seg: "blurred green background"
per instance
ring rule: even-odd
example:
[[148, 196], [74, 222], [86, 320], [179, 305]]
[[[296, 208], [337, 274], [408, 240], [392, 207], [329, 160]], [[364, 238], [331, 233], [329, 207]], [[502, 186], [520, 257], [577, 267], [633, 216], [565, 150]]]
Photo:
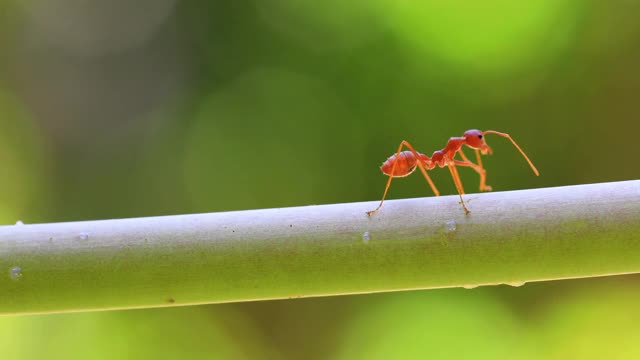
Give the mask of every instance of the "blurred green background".
[[[384, 0], [328, 1], [264, 0], [207, 1], [143, 0], [137, 1], [7, 0], [0, 2], [0, 222], [6, 224], [115, 218], [378, 200], [386, 180], [378, 168], [404, 138], [425, 154], [444, 147], [447, 139], [473, 127], [509, 132], [522, 146], [542, 173], [536, 178], [514, 148], [501, 137], [488, 138], [495, 154], [485, 159], [489, 184], [498, 191], [640, 178], [636, 140], [640, 127], [637, 116], [640, 85], [640, 1], [550, 0], [513, 2], [505, 0], [430, 2]], [[0, 318], [0, 353], [3, 359], [251, 359], [526, 358], [638, 359], [640, 338], [639, 277], [622, 277], [530, 284], [519, 288], [501, 287], [441, 290], [164, 309]], [[390, 198], [432, 196], [419, 175], [394, 182]], [[444, 194], [456, 193], [448, 172], [436, 169], [431, 176]], [[472, 171], [460, 170], [468, 193], [477, 190], [477, 177]]]

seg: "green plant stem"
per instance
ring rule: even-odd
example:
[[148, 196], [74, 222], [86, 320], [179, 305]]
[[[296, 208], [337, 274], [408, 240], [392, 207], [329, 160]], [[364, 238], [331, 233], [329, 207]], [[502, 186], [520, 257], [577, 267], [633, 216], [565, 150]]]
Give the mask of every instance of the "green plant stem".
[[378, 205], [374, 202], [114, 220], [5, 226], [0, 229], [0, 314], [37, 313], [135, 308], [348, 294], [418, 289], [501, 284], [519, 285], [525, 282], [640, 272], [640, 181], [623, 182], [465, 195], [471, 214], [466, 217], [455, 196], [387, 201], [378, 213], [369, 218], [364, 212]]

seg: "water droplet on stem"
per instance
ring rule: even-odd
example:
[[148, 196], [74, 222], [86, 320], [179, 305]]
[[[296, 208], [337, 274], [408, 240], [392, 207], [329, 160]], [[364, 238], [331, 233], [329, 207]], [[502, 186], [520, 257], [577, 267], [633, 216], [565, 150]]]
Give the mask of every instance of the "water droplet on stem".
[[452, 232], [456, 231], [457, 227], [457, 225], [455, 221], [454, 220], [450, 220], [446, 222], [444, 226], [445, 232], [449, 233]]
[[21, 278], [23, 274], [22, 275], [22, 271], [21, 267], [17, 266], [13, 267], [12, 267], [9, 272], [9, 275], [12, 280], [17, 280]]

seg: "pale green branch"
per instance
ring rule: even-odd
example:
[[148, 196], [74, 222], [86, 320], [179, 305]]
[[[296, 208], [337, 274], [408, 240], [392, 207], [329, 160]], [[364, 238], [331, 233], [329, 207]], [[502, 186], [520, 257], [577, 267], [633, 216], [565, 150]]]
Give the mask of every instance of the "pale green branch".
[[465, 195], [471, 214], [466, 217], [455, 196], [388, 201], [379, 212], [370, 218], [364, 212], [377, 206], [375, 202], [115, 220], [4, 226], [0, 228], [0, 314], [33, 313], [149, 307], [317, 296], [506, 283], [517, 285], [524, 282], [640, 272], [640, 181], [623, 182]]

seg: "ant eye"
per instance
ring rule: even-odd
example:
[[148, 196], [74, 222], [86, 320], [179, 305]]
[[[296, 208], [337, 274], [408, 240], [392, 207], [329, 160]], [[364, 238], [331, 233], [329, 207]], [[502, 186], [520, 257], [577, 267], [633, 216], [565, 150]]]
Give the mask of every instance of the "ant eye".
[[479, 139], [482, 139], [483, 137], [482, 133], [481, 135], [480, 133], [478, 136]]

